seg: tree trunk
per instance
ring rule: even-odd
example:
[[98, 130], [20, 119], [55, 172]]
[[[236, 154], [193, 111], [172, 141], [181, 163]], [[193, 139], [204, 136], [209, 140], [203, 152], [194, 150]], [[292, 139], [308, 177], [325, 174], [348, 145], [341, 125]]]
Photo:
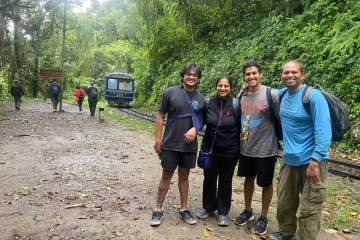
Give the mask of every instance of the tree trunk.
[[39, 58], [37, 53], [36, 52], [35, 61], [34, 75], [33, 80], [33, 96], [34, 98], [37, 97], [38, 81], [38, 76], [39, 62]]
[[15, 56], [16, 68], [19, 69], [21, 68], [20, 48], [19, 29], [20, 15], [20, 11], [19, 7], [15, 6], [14, 9], [15, 9], [14, 14], [15, 12], [14, 19], [14, 52]]
[[[5, 8], [0, 10], [0, 73], [2, 70], [2, 59], [3, 47], [5, 35], [6, 20], [5, 16], [6, 12], [6, 9]], [[2, 5], [6, 4], [8, 0], [2, 0], [0, 1], [1, 5]]]
[[193, 48], [195, 48], [194, 37], [193, 23], [192, 14], [191, 0], [189, 0], [189, 4], [190, 16], [191, 30], [192, 42]]

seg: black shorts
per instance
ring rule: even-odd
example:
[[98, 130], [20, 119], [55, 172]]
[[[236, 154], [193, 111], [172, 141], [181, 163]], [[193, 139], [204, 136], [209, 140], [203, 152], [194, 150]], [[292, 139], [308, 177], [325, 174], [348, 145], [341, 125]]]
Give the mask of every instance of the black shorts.
[[162, 149], [159, 155], [163, 169], [170, 170], [176, 170], [177, 166], [188, 169], [195, 168], [196, 165], [197, 153], [181, 152]]
[[250, 157], [242, 155], [240, 155], [240, 157], [237, 175], [241, 177], [257, 177], [257, 185], [261, 187], [267, 187], [271, 185], [273, 181], [275, 166], [276, 161], [276, 157], [275, 156], [263, 158]]

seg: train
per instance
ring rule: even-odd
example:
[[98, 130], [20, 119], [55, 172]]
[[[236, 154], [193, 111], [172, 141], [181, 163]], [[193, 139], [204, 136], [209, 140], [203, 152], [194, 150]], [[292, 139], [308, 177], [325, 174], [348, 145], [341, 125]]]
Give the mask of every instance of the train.
[[127, 73], [127, 68], [115, 68], [114, 73], [108, 73], [106, 77], [105, 88], [105, 97], [108, 102], [110, 106], [128, 107], [130, 102], [134, 100], [134, 77]]

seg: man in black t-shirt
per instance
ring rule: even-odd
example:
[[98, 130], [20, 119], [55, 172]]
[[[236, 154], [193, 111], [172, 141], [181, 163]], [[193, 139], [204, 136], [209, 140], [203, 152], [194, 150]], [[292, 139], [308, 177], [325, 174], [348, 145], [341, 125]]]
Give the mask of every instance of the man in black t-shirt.
[[86, 93], [88, 97], [88, 102], [90, 110], [90, 116], [94, 117], [95, 115], [96, 108], [97, 102], [97, 88], [94, 87], [94, 83], [92, 82], [90, 82], [90, 86], [89, 84], [87, 91], [86, 89]]
[[[159, 225], [163, 217], [162, 205], [170, 185], [170, 182], [176, 169], [178, 169], [178, 183], [181, 201], [181, 207], [179, 211], [180, 217], [185, 220], [188, 224], [196, 224], [196, 219], [187, 208], [188, 190], [189, 186], [188, 179], [190, 169], [195, 167], [197, 155], [197, 150], [198, 146], [196, 137], [197, 131], [194, 126], [191, 107], [194, 110], [195, 114], [202, 117], [203, 108], [205, 100], [203, 96], [195, 90], [196, 85], [201, 76], [202, 71], [198, 66], [193, 63], [187, 63], [180, 71], [181, 80], [183, 84], [180, 86], [171, 87], [166, 89], [160, 101], [159, 108], [155, 124], [155, 143], [154, 148], [160, 159], [163, 170], [157, 193], [157, 201], [156, 208], [152, 215], [151, 224], [153, 226]], [[164, 118], [167, 113], [168, 117], [162, 141], [161, 136]], [[190, 100], [190, 105], [183, 91], [184, 89]], [[201, 118], [199, 122], [203, 122]]]
[[22, 95], [24, 95], [24, 91], [22, 86], [18, 83], [20, 82], [16, 80], [14, 85], [11, 86], [11, 95], [14, 97], [15, 107], [16, 110], [20, 110], [20, 106], [22, 101]]

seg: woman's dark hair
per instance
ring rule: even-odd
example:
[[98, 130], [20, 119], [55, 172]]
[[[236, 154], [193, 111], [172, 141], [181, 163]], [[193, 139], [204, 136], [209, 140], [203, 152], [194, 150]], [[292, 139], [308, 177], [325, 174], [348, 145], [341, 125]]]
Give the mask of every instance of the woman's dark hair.
[[191, 70], [195, 70], [198, 76], [198, 79], [200, 79], [202, 75], [202, 71], [201, 68], [196, 65], [197, 64], [191, 63], [187, 63], [189, 64], [184, 65], [182, 69], [180, 70], [181, 82], [183, 82], [183, 79], [184, 75], [191, 72]]
[[233, 86], [232, 82], [230, 78], [230, 77], [226, 75], [223, 75], [221, 76], [217, 79], [215, 83], [215, 86], [216, 88], [220, 80], [225, 78], [225, 79], [229, 80], [228, 81], [231, 89]]
[[76, 88], [79, 89], [82, 87], [79, 85], [77, 85]]
[[261, 67], [259, 63], [253, 60], [247, 62], [245, 62], [242, 69], [243, 74], [245, 75], [245, 71], [247, 68], [255, 66], [257, 69], [259, 74], [261, 74]]

